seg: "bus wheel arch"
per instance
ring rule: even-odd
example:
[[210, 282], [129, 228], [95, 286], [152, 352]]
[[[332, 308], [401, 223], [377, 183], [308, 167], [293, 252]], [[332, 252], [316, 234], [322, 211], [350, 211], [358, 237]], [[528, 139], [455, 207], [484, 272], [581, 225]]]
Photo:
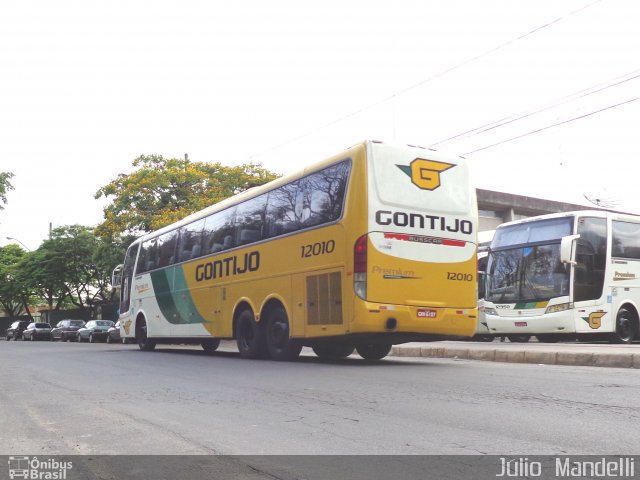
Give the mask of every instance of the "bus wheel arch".
[[240, 302], [234, 311], [233, 332], [241, 358], [254, 359], [262, 357], [265, 351], [265, 340], [264, 329], [261, 323], [257, 322], [252, 308], [248, 302]]
[[624, 303], [618, 310], [615, 320], [614, 331], [611, 335], [611, 340], [616, 343], [623, 343], [627, 344], [632, 342], [638, 335], [640, 317], [635, 306], [629, 303]]
[[302, 343], [291, 337], [290, 323], [289, 316], [282, 302], [279, 299], [273, 298], [266, 302], [261, 311], [261, 321], [264, 325], [265, 338], [267, 351], [269, 355], [273, 360], [282, 361], [289, 361], [297, 359], [302, 349]]
[[136, 318], [135, 331], [135, 338], [141, 351], [151, 351], [155, 349], [156, 343], [154, 340], [148, 338], [148, 329], [146, 319], [143, 313], [139, 313]]

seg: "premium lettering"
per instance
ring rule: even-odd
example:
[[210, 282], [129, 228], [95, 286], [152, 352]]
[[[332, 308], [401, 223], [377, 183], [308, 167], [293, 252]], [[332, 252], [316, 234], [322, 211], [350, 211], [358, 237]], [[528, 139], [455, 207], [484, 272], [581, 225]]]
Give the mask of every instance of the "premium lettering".
[[384, 210], [377, 210], [375, 218], [377, 224], [385, 226], [390, 225], [420, 229], [438, 230], [445, 232], [460, 232], [464, 234], [472, 234], [473, 230], [473, 225], [471, 221], [467, 220], [453, 219], [441, 216], [402, 212], [395, 212]]
[[198, 282], [243, 274], [249, 272], [257, 271], [260, 266], [260, 255], [258, 251], [254, 251], [240, 256], [232, 256], [209, 262], [200, 264], [196, 267], [195, 278]]

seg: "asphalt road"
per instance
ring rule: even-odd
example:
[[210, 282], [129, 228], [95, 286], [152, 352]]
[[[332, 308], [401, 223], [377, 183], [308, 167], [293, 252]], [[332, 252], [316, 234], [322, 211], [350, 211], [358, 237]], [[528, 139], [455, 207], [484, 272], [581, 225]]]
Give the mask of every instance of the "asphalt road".
[[368, 363], [356, 356], [337, 362], [326, 362], [305, 354], [299, 362], [247, 361], [231, 350], [207, 354], [195, 347], [160, 347], [154, 352], [142, 352], [134, 345], [122, 345], [0, 341], [0, 455], [53, 454], [224, 454], [228, 455], [293, 454], [486, 454], [509, 455], [638, 454], [640, 425], [640, 370], [628, 369], [483, 362], [469, 360], [389, 357], [378, 363]]

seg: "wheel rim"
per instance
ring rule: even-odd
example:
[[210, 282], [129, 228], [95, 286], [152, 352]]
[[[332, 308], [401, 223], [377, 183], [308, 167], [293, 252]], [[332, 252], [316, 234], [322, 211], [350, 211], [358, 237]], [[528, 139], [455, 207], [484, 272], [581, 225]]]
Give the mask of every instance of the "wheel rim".
[[147, 326], [145, 321], [140, 327], [140, 335], [139, 340], [138, 342], [140, 347], [145, 347], [147, 343]]
[[255, 334], [253, 326], [249, 320], [244, 320], [240, 326], [240, 341], [242, 348], [249, 349], [253, 342], [255, 338]]
[[284, 349], [289, 339], [289, 335], [288, 322], [278, 319], [271, 324], [270, 334], [272, 341], [273, 346], [280, 350]]
[[626, 341], [631, 341], [634, 333], [633, 322], [628, 316], [623, 314], [618, 318], [616, 331], [621, 340]]

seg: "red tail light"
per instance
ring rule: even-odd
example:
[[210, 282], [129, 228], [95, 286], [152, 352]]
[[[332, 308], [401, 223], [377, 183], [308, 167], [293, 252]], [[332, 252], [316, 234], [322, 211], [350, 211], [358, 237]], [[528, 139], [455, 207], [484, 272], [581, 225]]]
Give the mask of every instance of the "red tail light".
[[367, 250], [368, 236], [365, 234], [356, 241], [354, 248], [354, 289], [356, 294], [362, 299], [366, 299], [367, 273]]

